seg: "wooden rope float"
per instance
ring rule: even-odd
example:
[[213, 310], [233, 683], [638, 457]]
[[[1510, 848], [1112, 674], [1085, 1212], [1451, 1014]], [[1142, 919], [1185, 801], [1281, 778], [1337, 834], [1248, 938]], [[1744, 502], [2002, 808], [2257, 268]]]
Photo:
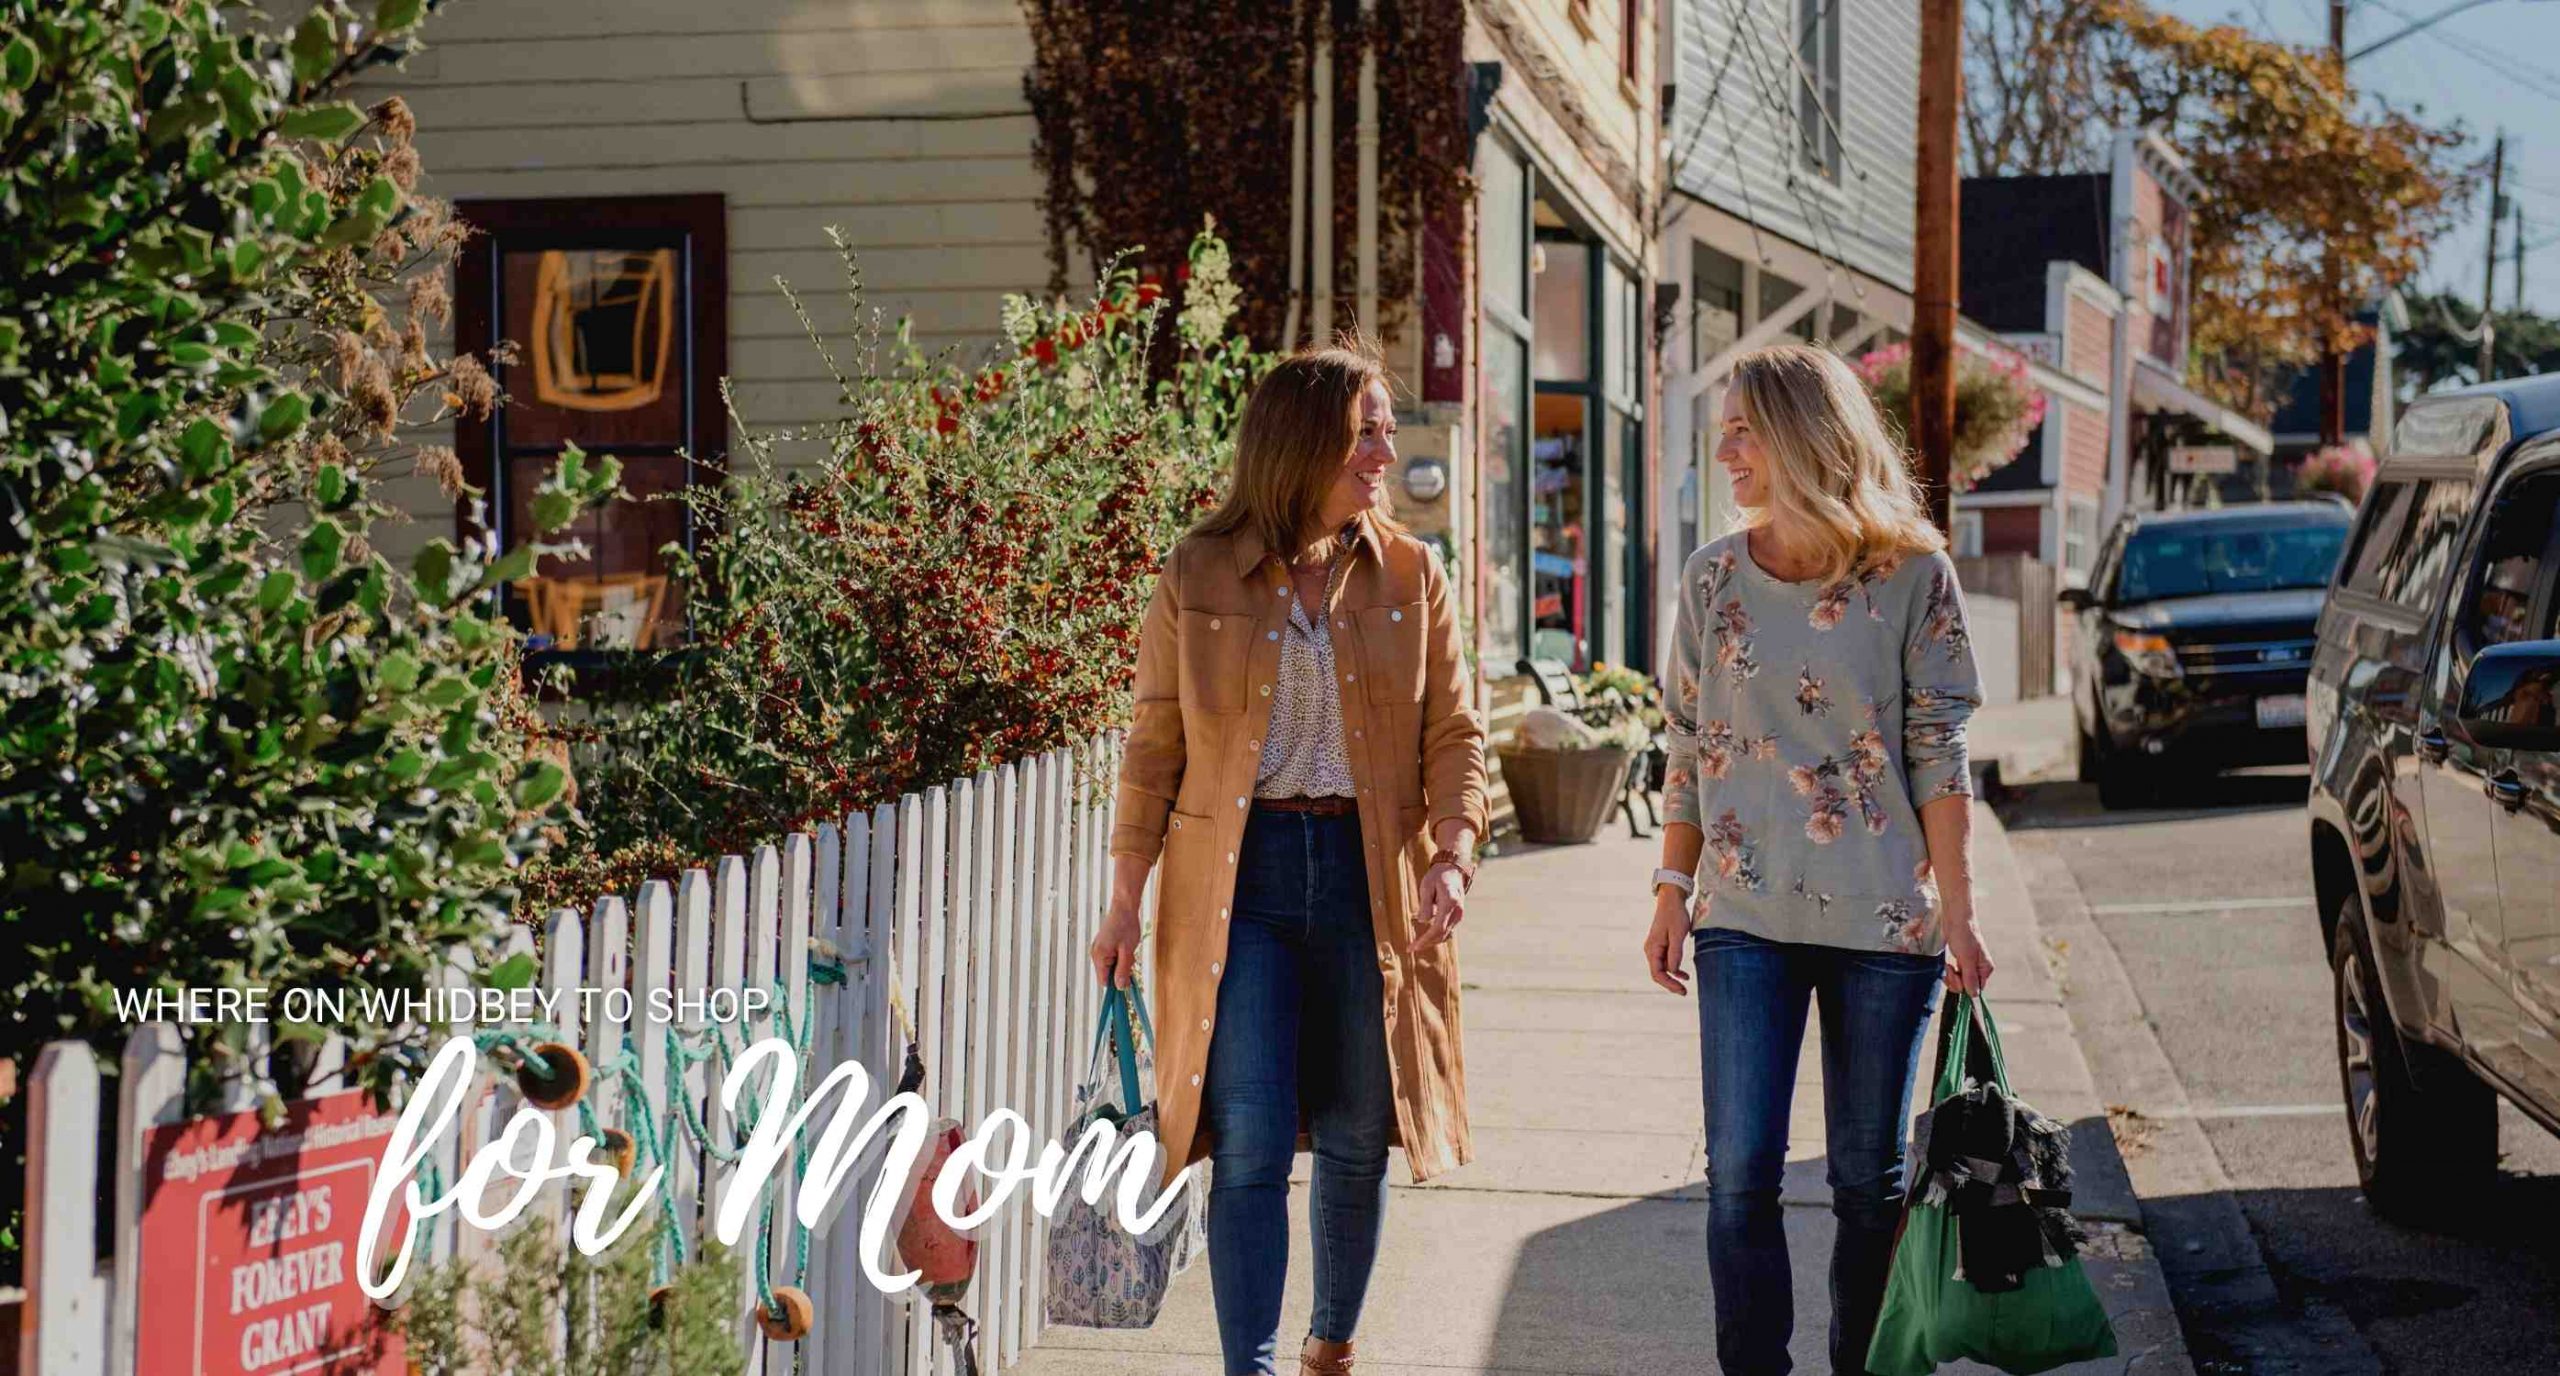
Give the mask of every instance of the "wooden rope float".
[[[543, 1042], [531, 1048], [531, 1055], [518, 1069], [516, 1077], [519, 1089], [528, 1103], [547, 1111], [557, 1111], [574, 1105], [585, 1095], [591, 1084], [591, 1069], [585, 1057], [574, 1048], [558, 1042]], [[538, 1059], [543, 1072], [535, 1070]]]
[[808, 1335], [814, 1324], [814, 1307], [811, 1298], [800, 1288], [785, 1285], [772, 1287], [770, 1300], [758, 1305], [756, 1316], [758, 1324], [767, 1340], [774, 1342], [796, 1342]]

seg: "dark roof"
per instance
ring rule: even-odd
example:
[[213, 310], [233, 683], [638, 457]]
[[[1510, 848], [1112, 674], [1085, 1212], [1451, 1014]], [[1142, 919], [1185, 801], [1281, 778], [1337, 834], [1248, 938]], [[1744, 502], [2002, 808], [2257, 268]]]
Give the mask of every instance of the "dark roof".
[[2109, 275], [2109, 179], [2104, 173], [2041, 176], [1965, 178], [1961, 187], [1960, 308], [1967, 317], [1999, 332], [2040, 331], [2049, 327], [2045, 317], [2047, 265], [2055, 261], [2075, 261], [2104, 279]]
[[[2316, 434], [2320, 428], [2319, 404], [2320, 382], [2317, 366], [2301, 370], [2268, 426], [2275, 435]], [[2375, 361], [2374, 345], [2369, 341], [2349, 355], [2345, 368], [2344, 429], [2349, 435], [2366, 435], [2371, 431], [2371, 406]], [[2372, 312], [2364, 312], [2357, 318], [2368, 326], [2376, 320]]]
[[2172, 525], [2210, 525], [2249, 521], [2264, 521], [2270, 517], [2298, 517], [2302, 524], [2347, 524], [2355, 513], [2345, 504], [2322, 498], [2296, 500], [2241, 503], [2215, 508], [2186, 508], [2135, 513], [2133, 519], [2141, 527]]

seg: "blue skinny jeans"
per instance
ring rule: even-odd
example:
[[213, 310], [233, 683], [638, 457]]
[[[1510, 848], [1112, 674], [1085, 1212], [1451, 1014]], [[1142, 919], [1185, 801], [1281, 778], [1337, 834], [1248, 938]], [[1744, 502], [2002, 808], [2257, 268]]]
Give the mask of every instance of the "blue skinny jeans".
[[1935, 957], [1775, 942], [1729, 929], [1694, 932], [1708, 1172], [1708, 1246], [1718, 1359], [1724, 1376], [1779, 1376], [1790, 1371], [1794, 1288], [1780, 1202], [1790, 1114], [1809, 997], [1820, 1015], [1828, 1181], [1837, 1228], [1830, 1268], [1830, 1371], [1859, 1374], [1878, 1315], [1905, 1192], [1905, 1147], [1914, 1077], [1942, 978], [1943, 960]]
[[1214, 1135], [1207, 1229], [1212, 1288], [1226, 1371], [1232, 1376], [1275, 1372], [1280, 1359], [1279, 1328], [1288, 1256], [1288, 1186], [1302, 1115], [1315, 1151], [1310, 1206], [1314, 1280], [1313, 1336], [1347, 1342], [1356, 1328], [1376, 1257], [1384, 1209], [1394, 1107], [1383, 1016], [1383, 989], [1368, 901], [1362, 835], [1356, 813], [1330, 817], [1255, 809], [1245, 831], [1204, 1091], [1203, 1121]]

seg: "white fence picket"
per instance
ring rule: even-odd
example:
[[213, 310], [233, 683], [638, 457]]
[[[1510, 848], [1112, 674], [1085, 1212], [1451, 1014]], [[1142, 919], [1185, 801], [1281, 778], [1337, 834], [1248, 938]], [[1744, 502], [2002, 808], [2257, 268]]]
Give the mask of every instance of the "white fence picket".
[[[673, 1121], [669, 1091], [670, 1069], [665, 1029], [652, 1021], [647, 1005], [651, 994], [668, 986], [675, 967], [675, 890], [666, 880], [645, 881], [639, 893], [639, 918], [628, 988], [635, 1003], [627, 1032], [636, 1042], [642, 1102], [632, 1119], [646, 1127], [649, 1138], [645, 1153], [637, 1167], [644, 1179], [653, 1168], [666, 1171], [661, 1187], [670, 1187], [677, 1178], [682, 1129]], [[649, 1220], [651, 1248], [664, 1249], [656, 1220]]]
[[[900, 966], [900, 990], [915, 1021], [917, 1049], [927, 1060], [927, 1093], [929, 1103], [935, 1074], [930, 1061], [938, 1055], [940, 952], [927, 953], [929, 941], [922, 909], [922, 862], [926, 807], [925, 798], [911, 793], [900, 800], [896, 921], [899, 949], [909, 957]], [[905, 1371], [918, 1376], [934, 1371], [930, 1314], [912, 1289], [896, 1302], [898, 1315], [907, 1333]], [[929, 989], [937, 1002], [929, 1014], [924, 1001]]]
[[[716, 871], [708, 990], [736, 991], [745, 985], [752, 898], [749, 865], [742, 858], [732, 855], [721, 858]], [[735, 1114], [728, 1108], [720, 1081], [726, 1068], [714, 1060], [704, 1064], [703, 1119], [708, 1146], [703, 1151], [704, 1184], [697, 1238], [706, 1251], [716, 1238], [715, 1222], [725, 1203], [736, 1173], [734, 1164], [720, 1160], [716, 1150], [730, 1149], [740, 1134]], [[729, 1262], [740, 1270], [736, 1319], [743, 1332], [752, 1330], [762, 1258], [756, 1252], [752, 1225], [739, 1237]], [[739, 1030], [720, 1026], [707, 1015], [687, 1025], [707, 1037], [731, 1037]]]
[[[992, 909], [986, 958], [987, 976], [977, 1037], [991, 1104], [1009, 1104], [1013, 1091], [1009, 1070], [1007, 1037], [1012, 999], [1010, 963], [1000, 957], [1019, 931], [1016, 918], [1020, 895], [1019, 868], [1015, 859], [1027, 842], [1016, 825], [1021, 800], [1032, 782], [1025, 763], [1008, 763], [995, 770], [996, 790], [985, 824], [992, 835], [988, 856]], [[983, 1358], [987, 1355], [987, 1343], [1001, 1320], [1005, 1299], [1003, 1281], [1010, 1252], [999, 1218], [981, 1225], [976, 1235], [982, 1264], [969, 1303], [979, 1323], [978, 1343]]]
[[[114, 1215], [115, 1236], [118, 1240], [139, 1238], [144, 1173], [146, 1148], [152, 1131], [182, 1117], [185, 1065], [179, 1029], [166, 1023], [140, 1026], [129, 1036], [121, 1061], [119, 1125], [115, 1159], [115, 1180], [130, 1183], [118, 1187]], [[118, 1244], [113, 1261], [113, 1294], [106, 1369], [112, 1376], [135, 1376], [140, 1326], [138, 1295], [141, 1248]], [[45, 1370], [39, 1365], [22, 1370]]]
[[[793, 1104], [811, 1094], [822, 1073], [817, 1067], [834, 1063], [819, 1061], [809, 976], [814, 896], [814, 837], [796, 832], [786, 838], [779, 859], [780, 910], [777, 922], [758, 927], [764, 954], [750, 957], [751, 974], [760, 969], [768, 987], [778, 985], [784, 1019], [775, 1018], [764, 1034], [787, 1035], [790, 1044], [806, 1051], [796, 1058], [799, 1070]], [[798, 1287], [815, 1304], [813, 1281], [796, 1214], [799, 1183], [793, 1154], [788, 1154], [773, 1186], [772, 1221], [766, 1261], [775, 1283]], [[785, 1376], [793, 1370], [793, 1344], [767, 1341], [763, 1369], [767, 1376]], [[772, 1111], [788, 1112], [791, 1105], [776, 1105]]]
[[92, 1051], [80, 1042], [55, 1042], [40, 1051], [29, 1086], [27, 1194], [23, 1208], [29, 1235], [45, 1242], [26, 1257], [22, 1268], [26, 1292], [18, 1369], [38, 1373], [87, 1371], [103, 1365], [108, 1324], [107, 1283], [95, 1266], [96, 1133], [102, 1107], [100, 1078]]
[[[881, 954], [867, 982], [865, 1028], [878, 1037], [877, 1066], [893, 1089], [903, 1077], [907, 1033], [900, 1023], [892, 997], [905, 998], [905, 984], [914, 969], [914, 950], [896, 916], [896, 861], [901, 850], [899, 827], [908, 809], [904, 800], [897, 804], [881, 804], [874, 811], [871, 886], [865, 908], [868, 949]], [[913, 1348], [905, 1303], [868, 1284], [861, 1286], [869, 1330], [879, 1336], [866, 1349], [864, 1376], [909, 1376]]]

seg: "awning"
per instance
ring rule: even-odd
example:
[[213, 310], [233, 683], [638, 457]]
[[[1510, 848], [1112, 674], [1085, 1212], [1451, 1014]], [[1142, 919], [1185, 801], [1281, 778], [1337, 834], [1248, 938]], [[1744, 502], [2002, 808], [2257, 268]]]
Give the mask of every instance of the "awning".
[[2171, 372], [2148, 359], [2136, 359], [2131, 388], [2134, 405], [2148, 409], [2173, 411], [2195, 418], [2225, 436], [2263, 456], [2271, 454], [2274, 439], [2266, 429], [2193, 391]]

